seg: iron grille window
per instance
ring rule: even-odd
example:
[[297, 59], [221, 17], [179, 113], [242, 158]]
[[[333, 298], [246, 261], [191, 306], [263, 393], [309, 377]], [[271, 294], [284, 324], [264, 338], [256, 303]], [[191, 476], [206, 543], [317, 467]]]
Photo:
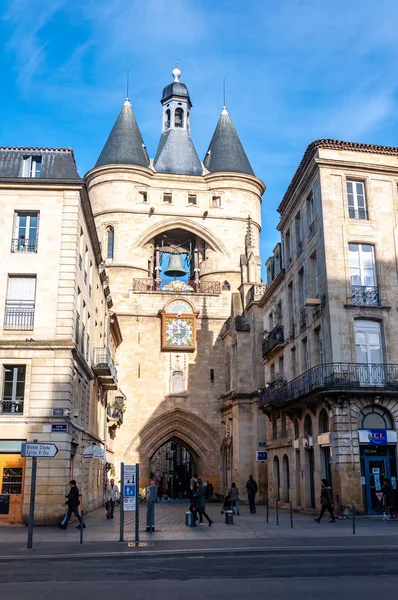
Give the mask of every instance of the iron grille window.
[[39, 212], [26, 212], [16, 211], [14, 218], [14, 224], [13, 237], [11, 247], [11, 252], [15, 252], [37, 253]]
[[27, 277], [9, 276], [8, 283], [8, 288], [7, 299], [5, 304], [4, 329], [9, 330], [32, 330], [34, 325], [35, 300], [36, 284], [36, 277]]
[[0, 406], [0, 413], [15, 414], [23, 414], [24, 395], [25, 387], [26, 365], [3, 365], [3, 385], [2, 400]]

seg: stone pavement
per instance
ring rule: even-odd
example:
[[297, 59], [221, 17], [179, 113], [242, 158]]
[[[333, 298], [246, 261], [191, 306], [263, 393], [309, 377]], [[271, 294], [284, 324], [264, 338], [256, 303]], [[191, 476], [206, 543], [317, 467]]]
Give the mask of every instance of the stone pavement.
[[[266, 511], [264, 506], [257, 507], [257, 513], [252, 515], [247, 506], [241, 507], [241, 515], [234, 515], [234, 525], [226, 525], [224, 515], [220, 514], [221, 504], [209, 503], [205, 509], [215, 524], [209, 528], [206, 521], [204, 527], [188, 528], [185, 524], [185, 514], [188, 509], [187, 502], [163, 503], [156, 503], [155, 516], [156, 533], [150, 534], [146, 532], [146, 505], [140, 506], [140, 542], [151, 542], [157, 546], [161, 542], [168, 542], [167, 547], [172, 548], [175, 541], [175, 548], [216, 547], [229, 548], [259, 546], [257, 545], [287, 546], [291, 543], [305, 545], [316, 543], [331, 544], [335, 538], [335, 543], [353, 544], [359, 537], [364, 542], [380, 539], [387, 544], [397, 544], [398, 521], [383, 522], [380, 517], [367, 518], [356, 517], [356, 535], [352, 535], [352, 520], [339, 520], [334, 524], [330, 524], [326, 514], [320, 525], [315, 522], [313, 516], [301, 513], [293, 513], [293, 529], [290, 525], [290, 516], [288, 511], [279, 511], [279, 526], [277, 526], [275, 510], [271, 509], [269, 513], [269, 522], [266, 524]], [[120, 526], [119, 510], [115, 510], [115, 520], [106, 520], [105, 509], [97, 509], [86, 516], [87, 527], [84, 531], [84, 542], [86, 549], [91, 544], [104, 552], [118, 547]], [[74, 522], [65, 530], [61, 530], [57, 527], [34, 527], [34, 547], [44, 548], [48, 545], [56, 547], [58, 552], [64, 547], [79, 545], [79, 533]], [[0, 554], [6, 557], [8, 550], [12, 547], [16, 549], [26, 547], [27, 528], [23, 526], [2, 526], [0, 530]], [[135, 512], [126, 512], [125, 517], [125, 542], [134, 541], [135, 529]]]

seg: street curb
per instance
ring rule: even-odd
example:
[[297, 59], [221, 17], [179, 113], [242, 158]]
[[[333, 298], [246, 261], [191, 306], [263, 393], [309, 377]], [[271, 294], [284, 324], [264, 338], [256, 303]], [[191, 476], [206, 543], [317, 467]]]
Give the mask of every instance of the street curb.
[[371, 546], [331, 546], [327, 545], [323, 546], [287, 546], [269, 547], [271, 546], [231, 548], [230, 547], [208, 548], [203, 548], [160, 550], [141, 550], [138, 548], [133, 548], [123, 551], [76, 553], [52, 554], [32, 554], [4, 556], [0, 558], [1, 562], [8, 561], [41, 560], [58, 560], [69, 559], [92, 558], [126, 556], [137, 558], [141, 556], [160, 556], [164, 555], [168, 556], [185, 554], [194, 555], [208, 554], [206, 555], [225, 553], [223, 554], [254, 553], [259, 552], [264, 553], [284, 553], [288, 552], [293, 553], [310, 553], [314, 551], [327, 551], [329, 553], [336, 551], [355, 551], [361, 553], [365, 551], [375, 551], [398, 550], [398, 544], [394, 546], [379, 545]]

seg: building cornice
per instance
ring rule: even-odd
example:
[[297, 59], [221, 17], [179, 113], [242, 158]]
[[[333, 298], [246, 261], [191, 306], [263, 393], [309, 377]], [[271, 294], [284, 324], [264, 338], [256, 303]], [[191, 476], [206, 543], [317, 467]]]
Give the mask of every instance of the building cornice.
[[265, 183], [260, 179], [254, 176], [247, 174], [228, 172], [221, 172], [217, 173], [208, 173], [203, 176], [204, 180], [208, 183], [222, 182], [222, 187], [224, 188], [229, 187], [225, 185], [227, 180], [234, 181], [242, 181], [246, 183], [253, 184], [258, 188], [260, 198], [265, 191], [266, 187]]

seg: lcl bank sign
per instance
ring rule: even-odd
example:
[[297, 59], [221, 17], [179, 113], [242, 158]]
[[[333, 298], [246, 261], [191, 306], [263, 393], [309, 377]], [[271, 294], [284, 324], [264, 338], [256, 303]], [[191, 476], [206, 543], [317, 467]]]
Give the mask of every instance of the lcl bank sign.
[[387, 445], [387, 430], [383, 429], [373, 429], [368, 431], [368, 437], [370, 444], [375, 445]]

